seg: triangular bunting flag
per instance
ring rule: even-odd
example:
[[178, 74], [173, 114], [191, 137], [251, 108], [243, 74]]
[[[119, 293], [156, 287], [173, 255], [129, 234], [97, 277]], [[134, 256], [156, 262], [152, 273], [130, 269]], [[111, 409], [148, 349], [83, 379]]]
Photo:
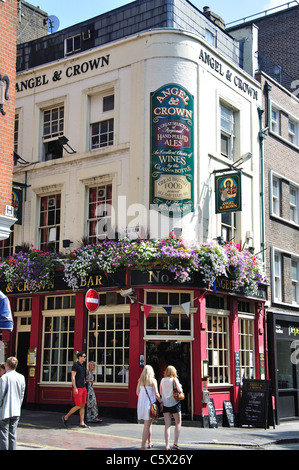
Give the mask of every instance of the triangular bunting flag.
[[150, 305], [143, 304], [145, 305], [143, 305], [145, 317], [147, 318], [149, 314], [151, 309], [152, 309], [152, 306]]
[[167, 315], [170, 315], [172, 310], [172, 307], [170, 306], [165, 306], [163, 307], [167, 313]]
[[190, 307], [191, 303], [190, 302], [186, 302], [186, 303], [181, 304], [181, 306], [184, 310], [187, 316], [189, 317], [190, 311]]

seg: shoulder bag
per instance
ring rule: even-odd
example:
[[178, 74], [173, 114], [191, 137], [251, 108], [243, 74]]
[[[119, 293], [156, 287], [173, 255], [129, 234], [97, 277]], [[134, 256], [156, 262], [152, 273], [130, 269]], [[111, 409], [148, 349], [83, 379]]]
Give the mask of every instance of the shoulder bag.
[[144, 386], [146, 393], [151, 404], [150, 411], [149, 415], [151, 419], [158, 419], [159, 417], [159, 411], [158, 407], [156, 403], [152, 403], [149, 396], [147, 391], [146, 386]]
[[185, 396], [186, 395], [182, 392], [179, 392], [176, 387], [175, 383], [175, 379], [173, 379], [173, 398], [177, 401], [179, 401], [184, 400]]

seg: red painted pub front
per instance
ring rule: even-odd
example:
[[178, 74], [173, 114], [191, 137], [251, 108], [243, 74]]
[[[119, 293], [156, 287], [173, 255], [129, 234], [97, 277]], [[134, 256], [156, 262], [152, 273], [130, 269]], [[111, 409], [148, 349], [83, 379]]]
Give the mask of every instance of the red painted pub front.
[[[190, 282], [182, 284], [175, 282], [171, 272], [156, 269], [146, 272], [135, 269], [126, 269], [111, 276], [106, 273], [98, 273], [82, 279], [77, 290], [70, 290], [58, 274], [49, 290], [31, 294], [21, 284], [13, 292], [8, 285], [2, 285], [2, 290], [10, 299], [14, 322], [13, 332], [2, 331], [2, 339], [9, 355], [17, 355], [19, 362], [19, 371], [26, 376], [27, 383], [26, 404], [64, 406], [68, 407], [72, 404], [71, 369], [77, 351], [84, 350], [87, 354], [87, 360], [96, 362], [94, 389], [100, 409], [103, 413], [120, 413], [135, 420], [137, 406], [136, 385], [144, 364], [152, 364], [159, 383], [168, 364], [175, 366], [184, 389], [185, 399], [182, 403], [182, 410], [185, 417], [206, 426], [208, 421], [208, 401], [213, 398], [218, 419], [221, 423], [224, 401], [230, 401], [237, 416], [238, 414], [243, 379], [268, 379], [264, 305], [266, 298], [266, 288], [260, 285], [257, 297], [246, 297], [240, 291], [233, 291], [229, 278], [218, 278], [211, 289], [206, 287], [199, 278], [193, 277]], [[99, 294], [99, 307], [90, 312], [86, 307], [86, 294], [91, 288]]]

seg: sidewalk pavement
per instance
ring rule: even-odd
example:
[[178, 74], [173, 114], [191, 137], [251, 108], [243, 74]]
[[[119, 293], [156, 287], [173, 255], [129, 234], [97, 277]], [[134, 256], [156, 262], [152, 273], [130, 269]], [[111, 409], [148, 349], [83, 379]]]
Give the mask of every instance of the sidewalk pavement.
[[[79, 428], [79, 417], [77, 413], [70, 417], [68, 428], [63, 425], [62, 420], [63, 413], [37, 410], [29, 410], [23, 409], [17, 432], [17, 450], [121, 450], [140, 450], [143, 423], [132, 423], [121, 419], [103, 418], [102, 423], [89, 424], [87, 429]], [[183, 423], [180, 435], [179, 444], [182, 450], [195, 451], [203, 448], [212, 450], [219, 449], [229, 446], [230, 450], [239, 449], [261, 449], [270, 444], [281, 443], [299, 442], [299, 420], [286, 422], [267, 429], [247, 427], [233, 427], [203, 428], [194, 426], [194, 422]], [[161, 418], [161, 425], [154, 422], [152, 437], [155, 452], [165, 450], [164, 437], [164, 422]], [[174, 423], [171, 427], [171, 445], [173, 441]]]

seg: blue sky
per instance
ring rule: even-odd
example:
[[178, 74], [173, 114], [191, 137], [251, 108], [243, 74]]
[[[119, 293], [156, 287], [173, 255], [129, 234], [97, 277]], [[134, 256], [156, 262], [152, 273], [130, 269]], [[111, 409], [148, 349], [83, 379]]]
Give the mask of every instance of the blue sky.
[[[50, 15], [55, 15], [59, 20], [59, 30], [114, 9], [132, 2], [129, 0], [41, 0], [27, 0], [27, 2], [35, 6], [38, 6]], [[231, 22], [263, 11], [267, 9], [279, 6], [284, 4], [285, 0], [252, 0], [249, 2], [230, 0], [204, 0], [204, 2], [197, 0], [191, 0], [192, 4], [202, 11], [204, 6], [209, 6], [211, 10], [222, 17], [226, 24]]]

